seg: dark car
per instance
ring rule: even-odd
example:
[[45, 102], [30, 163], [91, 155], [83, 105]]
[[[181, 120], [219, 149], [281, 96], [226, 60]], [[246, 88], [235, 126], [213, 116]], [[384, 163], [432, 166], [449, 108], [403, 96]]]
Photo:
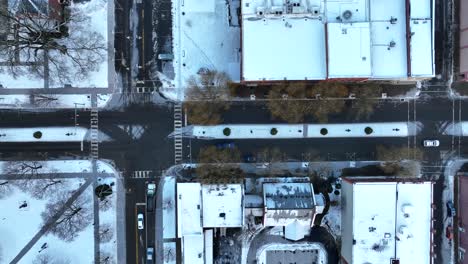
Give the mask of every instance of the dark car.
[[452, 240], [453, 238], [453, 229], [452, 225], [448, 225], [446, 228], [446, 237], [448, 240]]
[[447, 210], [447, 216], [450, 217], [454, 217], [456, 215], [456, 211], [454, 205], [452, 201], [448, 201], [446, 204]]
[[216, 144], [216, 146], [218, 149], [231, 148], [229, 149], [235, 148], [235, 144], [232, 142], [222, 142], [224, 143], [220, 143]]
[[253, 154], [249, 153], [250, 154], [245, 154], [243, 157], [244, 162], [248, 163], [252, 163], [256, 162], [256, 158]]

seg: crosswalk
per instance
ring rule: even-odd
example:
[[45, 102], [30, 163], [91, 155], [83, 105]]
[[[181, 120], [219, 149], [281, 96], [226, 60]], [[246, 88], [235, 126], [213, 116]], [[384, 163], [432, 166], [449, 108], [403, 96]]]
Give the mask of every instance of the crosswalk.
[[183, 157], [183, 153], [182, 134], [182, 104], [177, 102], [174, 106], [174, 140], [175, 160], [175, 164], [179, 164], [182, 161]]
[[143, 170], [141, 171], [133, 171], [132, 176], [130, 177], [135, 178], [151, 178], [152, 174], [153, 171], [149, 170]]
[[99, 140], [98, 135], [99, 131], [98, 122], [98, 109], [99, 108], [95, 107], [91, 109], [90, 130], [90, 141], [91, 157], [94, 159], [98, 159], [99, 153]]

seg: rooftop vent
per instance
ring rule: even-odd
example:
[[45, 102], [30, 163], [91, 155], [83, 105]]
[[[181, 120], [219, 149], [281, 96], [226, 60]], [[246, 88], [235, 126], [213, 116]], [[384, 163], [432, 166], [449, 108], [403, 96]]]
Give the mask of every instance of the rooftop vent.
[[347, 10], [343, 12], [342, 17], [344, 20], [349, 20], [352, 16], [352, 12], [349, 10]]

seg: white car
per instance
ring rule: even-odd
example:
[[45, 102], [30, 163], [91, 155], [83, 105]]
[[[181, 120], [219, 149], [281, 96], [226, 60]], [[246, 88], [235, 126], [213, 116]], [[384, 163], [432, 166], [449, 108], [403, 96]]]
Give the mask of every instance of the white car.
[[423, 146], [426, 147], [438, 147], [440, 144], [439, 140], [424, 140], [423, 142]]
[[142, 215], [141, 213], [137, 215], [138, 229], [140, 230], [144, 229], [144, 220], [143, 213]]

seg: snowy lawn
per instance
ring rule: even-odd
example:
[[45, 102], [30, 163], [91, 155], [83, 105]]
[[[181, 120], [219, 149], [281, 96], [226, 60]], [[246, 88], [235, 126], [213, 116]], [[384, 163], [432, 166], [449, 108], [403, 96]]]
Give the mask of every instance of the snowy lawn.
[[[29, 173], [33, 171], [36, 174], [59, 173], [82, 173], [80, 172], [88, 173], [92, 173], [92, 162], [89, 160], [50, 160], [46, 161], [0, 161], [0, 174], [25, 174]], [[97, 163], [97, 169], [98, 173], [104, 173], [115, 174], [117, 173], [112, 165], [108, 162], [99, 160]]]
[[[0, 264], [8, 263], [19, 253], [44, 225], [45, 221], [57, 212], [70, 197], [76, 191], [85, 183], [86, 178], [50, 178], [40, 174], [49, 171], [57, 173], [62, 172], [73, 172], [77, 173], [90, 169], [91, 165], [89, 161], [49, 161], [43, 163], [45, 171], [27, 172], [34, 179], [18, 180], [4, 180], [0, 175], [0, 208], [4, 209], [0, 211], [0, 250], [3, 254], [0, 258]], [[89, 184], [67, 210], [60, 217], [49, 231], [42, 235], [39, 239], [21, 259], [18, 263], [34, 263], [39, 260], [44, 261], [38, 263], [94, 263], [94, 212], [93, 201], [95, 197], [93, 184]], [[116, 190], [119, 183], [115, 177], [97, 178], [96, 186], [106, 184], [112, 187], [112, 193], [103, 200], [98, 198], [100, 251], [100, 258], [103, 263], [115, 263], [117, 252], [116, 200], [117, 196]], [[98, 170], [116, 171], [107, 162], [98, 162]], [[6, 162], [1, 162], [0, 168], [5, 169]], [[73, 208], [80, 208], [79, 212], [74, 210]]]
[[[175, 76], [173, 83], [164, 81], [163, 91], [169, 98], [174, 99], [183, 100], [184, 90], [186, 86], [186, 82], [189, 77], [196, 74], [202, 68], [226, 72], [232, 80], [240, 80], [240, 27], [230, 26], [229, 23], [228, 13], [229, 7], [225, 1], [209, 0], [203, 0], [203, 4], [196, 0], [172, 0], [173, 5], [173, 40], [174, 68]], [[238, 19], [235, 12], [231, 21]], [[181, 87], [176, 91], [172, 91], [174, 87]], [[158, 72], [153, 74], [157, 76]]]
[[[76, 11], [77, 12], [85, 14], [89, 17], [89, 23], [84, 27], [98, 33], [104, 38], [104, 44], [107, 45], [108, 33], [108, 24], [107, 15], [108, 11], [107, 4], [108, 6], [107, 0], [91, 0], [78, 3], [71, 1], [70, 9], [72, 18]], [[95, 70], [91, 71], [88, 77], [84, 80], [77, 79], [76, 76], [68, 76], [72, 81], [71, 85], [74, 87], [85, 87], [89, 88], [98, 87], [108, 88], [108, 53], [104, 51], [104, 58]], [[44, 88], [44, 79], [36, 76], [28, 75], [22, 75], [15, 79], [10, 76], [7, 71], [0, 71], [0, 84], [5, 88]], [[81, 32], [83, 25], [71, 22], [69, 25], [69, 32]], [[58, 88], [63, 87], [66, 83], [60, 81], [50, 82], [50, 88]], [[71, 59], [67, 58], [64, 63], [71, 63]], [[29, 71], [23, 66], [16, 66], [19, 67], [24, 67], [25, 72]]]
[[164, 177], [163, 192], [163, 239], [171, 239], [176, 237], [175, 230], [176, 221], [175, 208], [175, 177]]
[[[0, 108], [16, 108], [31, 108], [38, 107], [42, 109], [52, 109], [59, 108], [63, 109], [72, 108], [82, 109], [87, 108], [91, 108], [91, 94], [52, 94], [50, 95], [44, 94], [44, 98], [51, 98], [51, 100], [43, 100], [35, 103], [31, 101], [30, 95], [20, 94], [10, 94], [6, 95], [0, 95]], [[101, 108], [105, 107], [111, 98], [111, 94], [98, 94], [97, 99], [97, 107]]]
[[[333, 188], [333, 192], [329, 194], [330, 200], [330, 205], [329, 209], [327, 213], [323, 218], [321, 222], [321, 225], [328, 229], [329, 231], [335, 238], [336, 239], [341, 237], [341, 190], [342, 189], [336, 189], [336, 185], [334, 183]], [[337, 190], [340, 192], [338, 195], [337, 195], [333, 193]]]

